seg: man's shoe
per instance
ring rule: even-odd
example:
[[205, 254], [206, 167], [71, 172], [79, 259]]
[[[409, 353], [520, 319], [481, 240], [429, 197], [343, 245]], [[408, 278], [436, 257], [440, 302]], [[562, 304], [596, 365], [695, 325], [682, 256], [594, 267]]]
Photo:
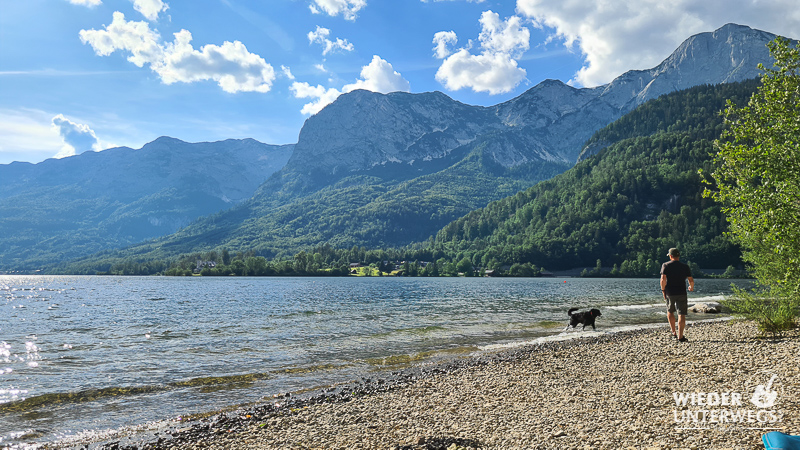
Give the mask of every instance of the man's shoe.
[[677, 340], [680, 342], [688, 342], [688, 340], [685, 336], [679, 339]]

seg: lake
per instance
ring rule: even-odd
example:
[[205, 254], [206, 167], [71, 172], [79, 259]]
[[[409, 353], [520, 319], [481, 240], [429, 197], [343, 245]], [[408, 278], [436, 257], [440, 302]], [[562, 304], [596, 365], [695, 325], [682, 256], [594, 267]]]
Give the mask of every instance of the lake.
[[[617, 327], [667, 322], [657, 279], [503, 278], [271, 278], [32, 276], [0, 276], [0, 446], [58, 440], [73, 436], [217, 410], [233, 405], [259, 401], [280, 393], [300, 391], [351, 380], [363, 374], [464, 355], [551, 336], [580, 335], [580, 331], [563, 332], [569, 307], [601, 309], [597, 331], [604, 332]], [[718, 300], [731, 293], [731, 280], [699, 279], [689, 301]], [[709, 318], [690, 313], [689, 320]]]

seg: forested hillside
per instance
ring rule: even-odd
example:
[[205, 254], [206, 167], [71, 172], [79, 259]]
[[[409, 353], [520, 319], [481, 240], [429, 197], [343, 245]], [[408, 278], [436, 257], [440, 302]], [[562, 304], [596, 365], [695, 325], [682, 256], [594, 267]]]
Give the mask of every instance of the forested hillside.
[[445, 226], [426, 247], [425, 253], [448, 256], [453, 259], [470, 258], [476, 266], [491, 267], [528, 262], [553, 270], [595, 265], [616, 266], [625, 275], [647, 275], [656, 273], [668, 247], [679, 246], [686, 258], [704, 268], [722, 268], [740, 263], [740, 251], [724, 235], [726, 223], [717, 204], [702, 197], [703, 189], [698, 169], [710, 170], [713, 139], [719, 138], [723, 125], [720, 113], [728, 99], [739, 105], [745, 104], [759, 82], [755, 80], [736, 84], [697, 87], [661, 97], [642, 106], [596, 133], [588, 144], [604, 148], [565, 173], [508, 198], [491, 204]]
[[[741, 83], [695, 87], [650, 101], [596, 133], [587, 143], [584, 159], [568, 171], [447, 224], [432, 239], [404, 250], [395, 249], [390, 252], [397, 259], [444, 262], [494, 269], [512, 265], [558, 270], [579, 267], [616, 266], [618, 275], [645, 276], [656, 274], [667, 248], [679, 245], [688, 261], [708, 269], [740, 265], [740, 250], [725, 237], [726, 223], [718, 205], [703, 196], [699, 169], [711, 170], [712, 142], [719, 137], [724, 125], [720, 113], [728, 98], [737, 104], [745, 104], [759, 82], [754, 80]], [[322, 229], [347, 236], [359, 235], [373, 239], [413, 227], [420, 214], [400, 207], [415, 190], [420, 209], [447, 209], [445, 191], [438, 196], [437, 205], [424, 205], [426, 195], [435, 186], [447, 188], [447, 173], [464, 169], [473, 174], [472, 188], [479, 192], [492, 188], [490, 165], [479, 149], [443, 172], [428, 174], [393, 189], [362, 176], [345, 178], [332, 187], [337, 195], [310, 196], [303, 202], [284, 207], [261, 219], [275, 220], [271, 227], [296, 230], [294, 245], [308, 244], [309, 231]], [[60, 269], [74, 273], [92, 273], [130, 266], [126, 273], [152, 273], [165, 269], [176, 256], [200, 245], [190, 236], [168, 242], [154, 241], [131, 252], [108, 252]], [[357, 214], [394, 219], [374, 220], [370, 227], [353, 228], [347, 219], [356, 204], [363, 204]], [[227, 226], [242, 227], [234, 211], [208, 218], [204, 221], [223, 231]], [[386, 257], [382, 246], [372, 246], [357, 252], [373, 256], [356, 262], [369, 263]], [[327, 255], [320, 267], [337, 267], [348, 262], [345, 254]], [[203, 242], [211, 247], [237, 249], [247, 247], [248, 242]], [[250, 241], [249, 253], [271, 257], [278, 249], [252, 246], [256, 241]], [[340, 249], [353, 247], [351, 243], [331, 241], [329, 245]], [[514, 187], [493, 185], [500, 190]], [[406, 200], [395, 205], [392, 199]]]
[[17, 162], [0, 166], [0, 271], [20, 270], [27, 272], [60, 262], [90, 255], [102, 250], [119, 248], [174, 232], [196, 219], [229, 208], [250, 198], [258, 187], [273, 173], [286, 165], [294, 145], [275, 146], [248, 139], [213, 142], [189, 143], [167, 137], [161, 137], [137, 150], [123, 147], [96, 152], [91, 151], [63, 159], [51, 159], [35, 164]]

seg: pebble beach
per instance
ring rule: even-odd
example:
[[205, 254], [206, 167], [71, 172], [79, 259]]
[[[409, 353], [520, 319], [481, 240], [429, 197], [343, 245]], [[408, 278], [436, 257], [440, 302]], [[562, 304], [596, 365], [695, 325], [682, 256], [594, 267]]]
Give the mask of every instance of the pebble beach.
[[[183, 423], [147, 443], [106, 442], [104, 448], [199, 449], [520, 449], [763, 449], [760, 435], [773, 430], [800, 435], [800, 333], [797, 329], [778, 338], [760, 336], [754, 324], [748, 322], [722, 321], [688, 324], [686, 335], [690, 341], [682, 344], [672, 339], [667, 326], [513, 348], [393, 373], [391, 377], [361, 380], [304, 397], [287, 395], [258, 405]], [[773, 394], [773, 403], [759, 408], [749, 399], [759, 388]], [[675, 399], [681, 395], [690, 399], [682, 405]]]

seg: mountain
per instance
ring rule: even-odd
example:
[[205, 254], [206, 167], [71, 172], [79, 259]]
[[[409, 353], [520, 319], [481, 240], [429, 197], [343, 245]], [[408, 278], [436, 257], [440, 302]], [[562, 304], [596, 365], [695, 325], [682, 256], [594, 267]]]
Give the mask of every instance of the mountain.
[[574, 164], [584, 143], [596, 131], [647, 101], [668, 93], [698, 85], [735, 82], [758, 77], [757, 65], [771, 60], [766, 45], [776, 35], [734, 24], [729, 24], [711, 33], [701, 33], [686, 40], [665, 60], [653, 69], [629, 71], [601, 87], [578, 89], [556, 80], [546, 80], [516, 98], [493, 107], [480, 107], [461, 104], [438, 92], [419, 94], [395, 93], [385, 95], [362, 91], [344, 95], [307, 121], [301, 132], [295, 152], [284, 171], [325, 177], [325, 181], [349, 173], [366, 170], [377, 165], [396, 163], [415, 165], [445, 157], [456, 149], [480, 145], [482, 136], [497, 142], [490, 151], [493, 161], [505, 167], [513, 167], [524, 163], [546, 161]]
[[554, 270], [590, 266], [609, 267], [616, 265], [621, 276], [656, 276], [666, 249], [680, 246], [684, 259], [705, 268], [720, 269], [741, 264], [740, 250], [726, 238], [727, 224], [718, 204], [701, 196], [704, 187], [697, 169], [712, 172], [713, 142], [723, 130], [723, 120], [719, 113], [728, 99], [744, 106], [758, 85], [758, 79], [744, 82], [712, 86], [704, 85], [666, 95], [645, 104], [596, 133], [589, 142], [607, 142], [604, 149], [566, 172], [515, 195], [490, 204], [451, 223], [439, 231], [431, 243], [420, 252], [427, 255], [461, 255], [480, 266], [496, 269], [504, 265], [528, 263]]
[[228, 208], [250, 198], [258, 186], [288, 161], [293, 145], [281, 146], [266, 145], [251, 139], [192, 144], [168, 137], [161, 137], [137, 150], [121, 147], [98, 152], [88, 152], [62, 159], [50, 159], [37, 164], [14, 162], [0, 167], [0, 269], [25, 269], [90, 254], [104, 249], [121, 247], [174, 232], [196, 219]]
[[253, 250], [266, 256], [287, 255], [324, 242], [337, 247], [394, 247], [425, 240], [447, 223], [475, 209], [529, 187], [572, 167], [592, 134], [647, 101], [674, 90], [697, 85], [725, 83], [757, 77], [757, 64], [770, 62], [766, 45], [775, 35], [729, 23], [715, 32], [699, 34], [688, 39], [666, 60], [653, 69], [629, 71], [604, 86], [579, 89], [554, 80], [544, 81], [516, 98], [491, 107], [464, 105], [439, 92], [415, 94], [354, 91], [344, 95], [305, 122], [291, 157], [285, 167], [269, 178], [251, 199], [227, 211], [200, 220], [170, 236], [119, 253], [116, 257], [160, 258], [223, 246], [232, 250]]

